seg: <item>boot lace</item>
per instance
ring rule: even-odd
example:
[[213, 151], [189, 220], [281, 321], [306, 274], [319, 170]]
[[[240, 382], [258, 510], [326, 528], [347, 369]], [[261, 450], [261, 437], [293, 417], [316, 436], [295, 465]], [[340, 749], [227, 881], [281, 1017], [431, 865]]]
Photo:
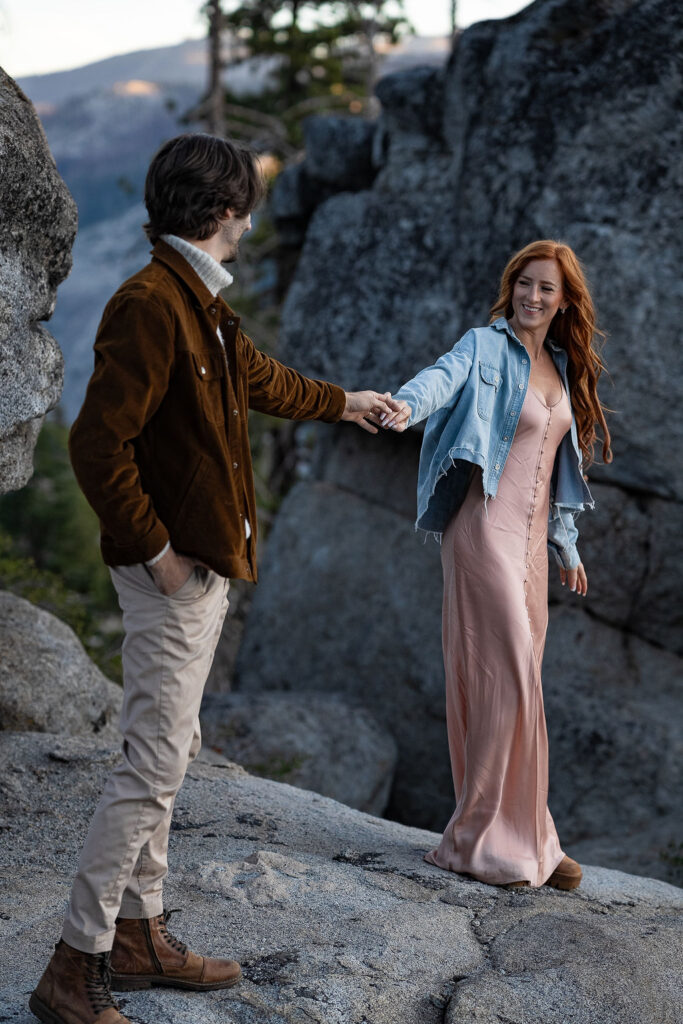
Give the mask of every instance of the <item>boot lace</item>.
[[87, 961], [85, 983], [86, 992], [94, 1013], [98, 1014], [109, 1008], [119, 1009], [118, 1004], [114, 1001], [111, 991], [111, 979], [110, 952], [92, 955]]
[[173, 914], [183, 912], [178, 909], [164, 911], [159, 922], [159, 932], [163, 938], [171, 947], [182, 955], [186, 954], [188, 949], [187, 945], [180, 940], [167, 930], [167, 924], [170, 918]]

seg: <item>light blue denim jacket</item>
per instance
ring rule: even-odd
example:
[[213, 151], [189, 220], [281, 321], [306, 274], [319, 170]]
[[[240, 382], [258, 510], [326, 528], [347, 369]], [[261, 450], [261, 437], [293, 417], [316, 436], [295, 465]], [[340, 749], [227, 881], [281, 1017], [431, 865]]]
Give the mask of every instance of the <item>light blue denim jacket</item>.
[[[412, 410], [410, 425], [428, 417], [421, 450], [418, 478], [418, 514], [415, 527], [440, 537], [465, 496], [475, 465], [481, 466], [485, 501], [494, 498], [513, 439], [528, 386], [530, 367], [528, 352], [502, 316], [489, 326], [471, 329], [445, 354], [401, 387], [393, 397], [406, 401]], [[581, 472], [582, 463], [573, 411], [571, 427], [558, 447], [552, 475], [547, 542], [560, 567], [576, 568], [581, 561], [576, 545], [578, 535], [574, 517], [587, 506], [594, 508], [594, 502]], [[546, 344], [569, 395], [566, 352], [546, 338]]]

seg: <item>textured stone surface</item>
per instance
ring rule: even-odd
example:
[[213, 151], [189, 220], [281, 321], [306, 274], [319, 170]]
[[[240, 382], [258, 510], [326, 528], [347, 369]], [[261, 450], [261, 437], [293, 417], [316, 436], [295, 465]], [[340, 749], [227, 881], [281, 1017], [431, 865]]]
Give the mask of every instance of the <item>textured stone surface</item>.
[[53, 311], [57, 286], [69, 272], [76, 227], [76, 206], [58, 174], [39, 121], [32, 106], [16, 84], [0, 68], [0, 165], [2, 169], [0, 188], [0, 449], [0, 493], [23, 486], [32, 472], [32, 451], [44, 414], [58, 402], [61, 393], [63, 365], [58, 345], [39, 321], [49, 319]]
[[545, 702], [550, 746], [550, 807], [564, 845], [575, 855], [599, 860], [602, 865], [683, 882], [682, 867], [663, 858], [670, 843], [681, 844], [680, 792], [683, 785], [683, 740], [680, 727], [680, 658], [596, 620], [575, 600], [573, 608], [554, 606], [551, 611], [543, 673]]
[[[588, 597], [581, 601], [561, 588], [551, 566], [552, 617], [544, 670], [550, 736], [551, 802], [562, 837], [601, 863], [672, 878], [678, 844], [668, 779], [676, 779], [681, 739], [673, 704], [679, 669], [683, 592], [679, 584], [682, 476], [681, 349], [672, 340], [672, 326], [682, 305], [681, 150], [677, 121], [683, 12], [664, 0], [539, 0], [508, 20], [480, 23], [462, 33], [447, 68], [389, 76], [377, 87], [383, 106], [373, 144], [378, 173], [370, 189], [317, 201], [285, 308], [279, 356], [308, 372], [354, 387], [393, 389], [452, 345], [468, 327], [485, 322], [509, 253], [536, 237], [559, 237], [573, 245], [587, 267], [602, 326], [608, 333], [601, 395], [612, 409], [615, 461], [589, 470], [598, 508], [579, 517], [579, 545], [589, 577]], [[418, 433], [390, 439], [359, 438], [344, 426], [320, 427], [308, 491], [298, 489], [283, 505], [270, 542], [240, 661], [241, 684], [252, 690], [271, 687], [314, 688], [326, 650], [334, 651], [345, 672], [327, 678], [342, 693], [354, 687], [399, 742], [399, 762], [390, 813], [409, 823], [441, 829], [453, 809], [442, 692], [439, 548], [413, 537]], [[344, 627], [339, 633], [325, 619], [330, 615]]]
[[[570, 894], [548, 889], [506, 891], [428, 866], [421, 858], [436, 836], [363, 814], [318, 795], [249, 776], [236, 766], [194, 763], [178, 797], [172, 826], [166, 906], [183, 908], [172, 929], [201, 951], [234, 955], [243, 963], [244, 981], [234, 989], [204, 995], [161, 989], [121, 995], [122, 1009], [132, 1020], [206, 1024], [277, 1024], [310, 1021], [322, 1024], [437, 1024], [460, 1021], [572, 1024], [675, 1024], [683, 1012], [679, 981], [683, 892], [662, 882], [586, 866], [582, 888]], [[59, 934], [77, 856], [94, 802], [117, 755], [88, 741], [6, 733], [0, 735], [1, 901], [0, 1015], [18, 1024], [34, 1021], [25, 1004]]]
[[590, 482], [597, 509], [584, 512], [577, 520], [580, 536], [580, 553], [590, 573], [589, 589], [585, 603], [587, 609], [598, 617], [669, 650], [683, 654], [683, 602], [681, 598], [680, 567], [683, 562], [683, 504], [640, 492], [636, 493], [619, 488]]
[[[619, 411], [612, 419], [616, 457], [609, 479], [669, 496], [683, 493], [683, 471], [677, 455], [681, 434], [681, 352], [671, 344], [671, 318], [683, 299], [681, 239], [677, 227], [683, 173], [676, 115], [679, 78], [675, 60], [681, 37], [681, 12], [666, 0], [545, 0], [507, 20], [477, 24], [462, 34], [445, 75], [442, 105], [439, 72], [426, 72], [422, 88], [411, 91], [409, 76], [389, 76], [378, 88], [387, 94], [387, 159], [370, 192], [333, 197], [316, 210], [285, 310], [281, 356], [317, 376], [330, 375], [349, 386], [374, 382], [392, 388], [447, 349], [470, 325], [485, 322], [504, 263], [511, 252], [535, 237], [561, 237], [574, 246], [588, 267], [602, 323], [610, 335], [605, 355], [613, 378], [602, 385], [604, 400]], [[430, 124], [440, 108], [445, 139], [411, 162], [400, 147], [401, 140], [414, 138], [417, 123]], [[411, 114], [400, 116], [400, 82]], [[666, 430], [654, 412], [667, 408]], [[310, 323], [316, 323], [316, 344], [311, 346]]]
[[376, 124], [360, 118], [328, 116], [308, 117], [304, 123], [304, 141], [306, 152], [306, 170], [314, 179], [331, 184], [338, 190], [345, 188], [355, 191], [366, 188], [372, 183], [374, 172], [372, 165], [372, 140]]
[[396, 739], [400, 755], [388, 814], [426, 827], [444, 825], [452, 811], [453, 798], [444, 719], [445, 710], [440, 631], [441, 577], [438, 546], [417, 544], [411, 523], [397, 514], [325, 483], [299, 484], [286, 498], [269, 541], [269, 553], [255, 597], [236, 668], [236, 690], [253, 692], [268, 689], [318, 691], [323, 678], [327, 692], [336, 692], [362, 702]]
[[[417, 543], [408, 520], [326, 483], [300, 484], [286, 499], [271, 535], [268, 556], [238, 659], [236, 685], [241, 690], [281, 689], [315, 691], [324, 675], [327, 689], [361, 700], [398, 741], [399, 757], [389, 815], [427, 827], [442, 830], [451, 815], [454, 801], [447, 746], [440, 630], [441, 576], [438, 545]], [[683, 750], [679, 721], [681, 663], [678, 657], [596, 618], [591, 608], [561, 587], [553, 575], [553, 602], [544, 663], [544, 685], [550, 742], [550, 806], [562, 841], [571, 852], [577, 842], [598, 843], [604, 865], [670, 878], [672, 869], [660, 856], [669, 842], [680, 842], [677, 796], [682, 786]], [[348, 588], [352, 588], [357, 600], [344, 600]], [[371, 516], [373, 529], [364, 526]]]
[[88, 657], [74, 632], [56, 617], [9, 592], [0, 591], [0, 729], [58, 733], [67, 735], [101, 733], [113, 741], [117, 733], [118, 714], [121, 703], [121, 688], [106, 679]]
[[382, 105], [380, 129], [390, 137], [410, 135], [428, 136], [440, 143], [443, 138], [443, 99], [444, 73], [442, 68], [422, 66], [385, 76], [377, 83], [376, 94]]
[[396, 744], [391, 735], [364, 709], [323, 693], [274, 693], [258, 694], [230, 693], [204, 696], [201, 714], [203, 745], [257, 774], [304, 789], [309, 789], [371, 814], [382, 815], [390, 795], [397, 755]]

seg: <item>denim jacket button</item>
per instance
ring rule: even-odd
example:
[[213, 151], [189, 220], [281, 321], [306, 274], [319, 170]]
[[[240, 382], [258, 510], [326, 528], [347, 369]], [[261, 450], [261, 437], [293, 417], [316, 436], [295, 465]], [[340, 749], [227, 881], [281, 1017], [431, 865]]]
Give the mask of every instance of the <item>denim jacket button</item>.
[[495, 464], [495, 469], [497, 472], [500, 468], [500, 464]]
[[518, 386], [520, 390], [523, 390], [524, 388], [524, 384], [522, 383], [521, 382]]

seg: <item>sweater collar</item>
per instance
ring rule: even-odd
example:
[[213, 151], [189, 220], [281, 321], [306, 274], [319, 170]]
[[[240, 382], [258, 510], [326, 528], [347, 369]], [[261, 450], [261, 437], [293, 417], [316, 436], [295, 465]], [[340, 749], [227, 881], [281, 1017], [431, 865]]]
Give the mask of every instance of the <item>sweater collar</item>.
[[195, 271], [209, 291], [215, 297], [221, 290], [230, 286], [233, 281], [233, 276], [215, 259], [211, 255], [187, 240], [172, 234], [163, 234], [161, 239], [180, 253]]
[[200, 307], [207, 310], [218, 301], [223, 302], [222, 298], [217, 300], [215, 296], [205, 284], [197, 272], [184, 257], [172, 246], [160, 238], [152, 249], [152, 259], [157, 260], [166, 266], [185, 284], [195, 297]]

